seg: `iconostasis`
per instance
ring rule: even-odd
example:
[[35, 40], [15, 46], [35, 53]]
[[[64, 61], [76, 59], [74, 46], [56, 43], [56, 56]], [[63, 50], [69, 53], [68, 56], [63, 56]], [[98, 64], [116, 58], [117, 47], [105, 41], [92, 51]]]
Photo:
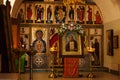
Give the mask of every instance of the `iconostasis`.
[[[67, 24], [72, 23], [77, 24], [81, 24], [85, 34], [84, 39], [84, 54], [87, 54], [86, 50], [86, 46], [95, 46], [93, 45], [97, 42], [96, 41], [99, 43], [99, 47], [97, 47], [98, 51], [98, 53], [94, 55], [94, 59], [93, 66], [102, 66], [103, 48], [103, 30], [102, 19], [102, 15], [97, 5], [93, 4], [88, 4], [82, 5], [84, 4], [75, 5], [77, 6], [73, 8], [71, 5], [65, 6], [60, 2], [55, 2], [57, 3], [51, 2], [32, 2], [28, 1], [30, 2], [23, 2], [18, 10], [18, 12], [16, 15], [20, 23], [19, 25], [20, 33], [19, 37], [21, 42], [26, 45], [26, 49], [28, 49], [30, 44], [31, 46], [36, 39], [36, 33], [38, 32], [42, 32], [42, 38], [43, 42], [41, 41], [35, 41], [38, 43], [35, 45], [39, 47], [35, 47], [38, 52], [33, 58], [33, 68], [45, 68], [49, 67], [51, 61], [51, 57], [49, 53], [51, 47], [56, 47], [57, 51], [57, 52], [54, 58], [54, 64], [57, 65], [62, 65], [62, 59], [60, 56], [61, 53], [59, 53], [59, 41], [58, 28], [62, 23]], [[29, 64], [29, 60], [28, 57], [26, 57], [26, 60]], [[43, 53], [43, 49], [45, 48], [45, 51]], [[27, 68], [30, 65], [26, 65]], [[39, 46], [40, 45], [42, 46]], [[44, 46], [45, 44], [45, 47]], [[47, 55], [44, 55], [45, 54]]]
[[92, 4], [83, 4], [85, 5], [81, 4], [77, 5], [74, 7], [71, 5], [64, 6], [61, 2], [55, 2], [57, 3], [51, 2], [24, 2], [24, 4], [23, 2], [18, 10], [18, 12], [16, 16], [17, 17], [19, 18], [17, 19], [21, 19], [20, 23], [36, 23], [49, 24], [47, 23], [51, 24], [66, 23], [66, 24], [72, 21], [72, 22], [74, 21], [75, 23], [88, 24], [102, 24], [102, 15], [98, 7], [96, 6], [98, 5]]

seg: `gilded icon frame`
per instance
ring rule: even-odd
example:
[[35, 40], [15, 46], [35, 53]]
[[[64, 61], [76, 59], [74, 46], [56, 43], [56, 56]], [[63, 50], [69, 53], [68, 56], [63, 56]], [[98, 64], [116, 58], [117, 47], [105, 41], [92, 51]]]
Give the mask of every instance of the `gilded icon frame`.
[[113, 29], [109, 29], [109, 31], [108, 29], [106, 34], [107, 44], [107, 55], [112, 56], [114, 55], [113, 44]]
[[[60, 52], [62, 57], [83, 57], [84, 53], [84, 48], [83, 50], [84, 44], [83, 45], [84, 41], [83, 43], [83, 37], [81, 35], [74, 31], [66, 31], [63, 35], [62, 37], [61, 35], [59, 42], [60, 40]], [[66, 44], [68, 40], [68, 36], [69, 38], [72, 34], [73, 37], [75, 41], [76, 39], [77, 45], [77, 49], [70, 51], [72, 50], [68, 50], [66, 46], [68, 45]], [[76, 44], [74, 43], [75, 46], [74, 47], [75, 49]]]

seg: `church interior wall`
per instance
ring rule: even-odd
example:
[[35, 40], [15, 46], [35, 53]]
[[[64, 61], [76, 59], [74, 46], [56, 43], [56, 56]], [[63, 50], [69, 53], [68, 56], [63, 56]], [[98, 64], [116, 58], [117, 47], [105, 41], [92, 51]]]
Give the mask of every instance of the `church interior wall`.
[[[120, 25], [120, 19], [104, 24], [104, 67], [108, 67], [109, 69], [118, 70], [119, 69], [120, 61], [120, 57], [119, 59], [120, 55], [120, 27], [119, 29]], [[107, 45], [106, 40], [106, 31], [110, 29], [113, 29], [113, 36], [117, 35], [118, 37], [118, 41], [119, 41], [118, 45], [119, 47], [115, 49], [113, 49], [114, 53], [113, 56], [108, 56], [107, 53], [107, 47], [106, 43]], [[115, 44], [114, 42], [113, 44]]]
[[[103, 46], [104, 44], [104, 50], [103, 48], [104, 54], [104, 60], [103, 58], [104, 64], [103, 62], [104, 67], [106, 67], [110, 69], [118, 70], [118, 65], [120, 64], [119, 60], [120, 62], [120, 53], [119, 55], [120, 48], [114, 49], [114, 55], [112, 56], [108, 56], [107, 53], [106, 37], [106, 30], [113, 29], [114, 33], [114, 35], [118, 35], [119, 38], [120, 36], [120, 27], [119, 29], [120, 25], [120, 20], [118, 14], [119, 16], [120, 10], [120, 9], [118, 5], [114, 6], [114, 5], [118, 3], [116, 2], [114, 2], [110, 0], [94, 0], [102, 12], [103, 19], [104, 25], [104, 33], [103, 31], [104, 35], [104, 42]], [[18, 7], [14, 7], [16, 6], [20, 6], [21, 5], [17, 5], [20, 4], [18, 0], [16, 0], [16, 2], [17, 4], [15, 4], [12, 12], [12, 17], [17, 17], [14, 15], [18, 15], [17, 14]], [[15, 45], [18, 45], [17, 44], [17, 42], [15, 42]], [[15, 40], [18, 38], [13, 39]], [[13, 25], [14, 27], [16, 26], [14, 25]], [[120, 42], [120, 40], [118, 41]], [[120, 43], [119, 44], [120, 47]], [[15, 46], [13, 46], [15, 47], [17, 47]]]
[[102, 13], [103, 17], [103, 21], [104, 23], [108, 23], [114, 21], [114, 20], [118, 20], [120, 17], [118, 16], [120, 12], [120, 4], [119, 6], [120, 2], [119, 0], [93, 0], [97, 5], [100, 9]]
[[[29, 2], [27, 3], [20, 4], [22, 5], [18, 8], [20, 9], [17, 9], [17, 13], [15, 10], [14, 15], [16, 17], [17, 17], [20, 10], [22, 8], [24, 12], [24, 19], [21, 23], [20, 21], [20, 25], [18, 25], [19, 29], [18, 28], [18, 32], [20, 32], [20, 35], [17, 35], [21, 37], [25, 35], [23, 34], [27, 34], [29, 39], [28, 42], [30, 44], [31, 44], [34, 38], [34, 36], [33, 38], [34, 34], [33, 32], [38, 29], [40, 29], [44, 31], [43, 29], [47, 29], [45, 30], [49, 33], [48, 35], [52, 34], [48, 32], [50, 32], [51, 29], [51, 31], [57, 28], [61, 22], [58, 21], [57, 23], [55, 20], [55, 15], [54, 17], [55, 13], [54, 12], [56, 4], [52, 3], [52, 2], [48, 4], [48, 3], [32, 3]], [[100, 50], [100, 65], [98, 62], [98, 66], [102, 66], [103, 63], [102, 60], [103, 57], [101, 56], [103, 55], [102, 48], [102, 43], [103, 45], [102, 41], [103, 37], [102, 34], [103, 34], [102, 30], [103, 32], [103, 27], [102, 22], [98, 23], [99, 24], [95, 23], [96, 18], [95, 20], [95, 15], [93, 15], [97, 12], [95, 11], [99, 11], [99, 8], [95, 5], [81, 5], [82, 6], [86, 8], [85, 10], [84, 19], [83, 18], [84, 23], [80, 23], [84, 26], [85, 26], [85, 30], [86, 34], [87, 34], [86, 39], [89, 39], [89, 36], [87, 35], [93, 36], [94, 36], [94, 37], [99, 39], [100, 47], [101, 47]], [[36, 20], [35, 7], [36, 6], [40, 5], [41, 4], [43, 6], [44, 6], [45, 11], [45, 15], [43, 16], [44, 20], [43, 21], [39, 20]], [[46, 23], [47, 17], [46, 18], [47, 13], [46, 11], [47, 9], [45, 8], [49, 6], [47, 5], [51, 5], [52, 7], [52, 17], [51, 19], [53, 23], [48, 23], [48, 24]], [[90, 22], [89, 24], [87, 17], [88, 15], [87, 14], [88, 6], [90, 6], [92, 8], [93, 12], [93, 14], [92, 12], [93, 16], [92, 19], [93, 19], [92, 23]], [[28, 20], [27, 15], [25, 14], [27, 14], [26, 10], [30, 3], [31, 4], [32, 4], [33, 16], [32, 14], [31, 20]], [[69, 23], [70, 17], [69, 19], [68, 12], [66, 12], [66, 19], [64, 23]], [[76, 24], [78, 22], [80, 21], [77, 19], [77, 13], [75, 13], [76, 15], [74, 16], [75, 18], [74, 20]], [[48, 44], [47, 49], [47, 53], [49, 53], [50, 44], [49, 46]], [[46, 43], [49, 44], [49, 37], [46, 38], [48, 39], [44, 39], [48, 42]], [[13, 41], [17, 40], [18, 42], [20, 41], [16, 39], [18, 38], [14, 37], [16, 38], [12, 40], [15, 40]], [[15, 48], [17, 43], [17, 42], [13, 42], [15, 43], [14, 46]], [[62, 3], [56, 3], [59, 5], [62, 7], [61, 4]], [[78, 4], [76, 7], [76, 11], [79, 6]], [[13, 25], [14, 30], [16, 29], [14, 27], [15, 27], [17, 26]], [[87, 47], [89, 44], [89, 42], [87, 42]], [[53, 36], [55, 32], [56, 34], [56, 30], [54, 33], [52, 33]], [[100, 14], [101, 18], [102, 18], [101, 12]], [[64, 9], [63, 12], [61, 13], [64, 13]], [[13, 34], [17, 32], [13, 31], [15, 32]], [[46, 4], [44, 5], [42, 4]], [[63, 15], [62, 17], [64, 17]], [[97, 34], [96, 32], [97, 30]], [[69, 9], [69, 6], [68, 7]]]

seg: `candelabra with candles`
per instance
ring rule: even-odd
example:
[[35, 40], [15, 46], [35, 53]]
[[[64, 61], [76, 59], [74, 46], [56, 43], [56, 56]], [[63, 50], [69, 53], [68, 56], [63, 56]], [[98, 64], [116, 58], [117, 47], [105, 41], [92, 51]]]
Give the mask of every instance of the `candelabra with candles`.
[[88, 47], [87, 48], [88, 53], [90, 53], [90, 73], [86, 76], [89, 78], [95, 78], [95, 76], [92, 71], [92, 54], [94, 53], [95, 49], [96, 48]]
[[21, 80], [21, 72], [20, 67], [21, 63], [20, 59], [23, 54], [25, 54], [26, 50], [25, 51], [24, 45], [21, 45], [21, 46], [15, 49], [13, 49], [13, 51], [17, 56], [18, 54], [18, 80]]
[[52, 47], [51, 49], [50, 47], [50, 52], [52, 56], [52, 62], [51, 60], [52, 64], [51, 62], [52, 68], [50, 75], [49, 73], [49, 78], [57, 78], [57, 76], [54, 71], [54, 57], [57, 52], [58, 51], [54, 48], [56, 47]]
[[13, 53], [14, 51], [17, 56], [18, 54], [18, 80], [21, 80], [21, 75], [20, 71], [21, 73], [20, 67], [21, 63], [20, 58], [23, 54], [27, 53], [30, 57], [30, 80], [33, 80], [33, 76], [32, 72], [33, 74], [32, 69], [32, 60], [33, 54], [34, 56], [37, 52], [38, 51], [34, 50], [32, 46], [30, 46], [29, 50], [27, 50], [25, 49], [25, 45], [20, 45], [18, 48], [14, 49], [13, 48]]

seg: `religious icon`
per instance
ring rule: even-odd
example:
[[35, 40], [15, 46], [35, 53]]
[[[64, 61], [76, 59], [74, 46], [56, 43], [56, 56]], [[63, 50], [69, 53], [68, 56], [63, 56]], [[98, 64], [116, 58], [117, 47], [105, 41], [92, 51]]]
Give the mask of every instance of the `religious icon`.
[[85, 23], [83, 22], [85, 11], [85, 10], [84, 6], [79, 6], [77, 9], [77, 15], [78, 23]]
[[100, 11], [96, 11], [95, 18], [96, 19], [95, 23], [97, 24], [101, 24], [102, 23], [101, 16], [99, 12]]
[[69, 40], [67, 42], [66, 47], [66, 51], [78, 51], [78, 45], [76, 44], [78, 44], [76, 40], [75, 40], [73, 35], [70, 35], [68, 36]]
[[73, 57], [77, 56], [82, 57], [83, 55], [83, 37], [80, 37], [82, 36], [73, 31], [68, 31], [62, 36], [61, 37], [62, 40], [60, 42], [60, 47], [61, 45], [60, 51], [61, 49], [62, 53], [61, 55], [64, 56], [75, 56]]
[[87, 15], [88, 13], [87, 18], [87, 24], [92, 24], [93, 23], [92, 20], [92, 15], [93, 17], [92, 12], [92, 7], [90, 6], [88, 6]]
[[28, 4], [27, 8], [27, 12], [26, 15], [27, 13], [27, 18], [26, 22], [29, 23], [33, 22], [32, 19], [33, 13], [32, 8], [32, 4]]
[[50, 36], [53, 36], [55, 33], [55, 28], [53, 28], [51, 27], [49, 32]]
[[29, 34], [30, 32], [28, 27], [20, 27], [20, 34]]
[[52, 23], [52, 19], [51, 21], [52, 15], [52, 6], [50, 4], [47, 8], [47, 21], [45, 22], [50, 23]]
[[100, 65], [100, 46], [99, 39], [98, 38], [94, 38], [93, 48], [95, 48], [95, 51], [93, 55], [94, 59], [94, 61], [92, 65], [96, 65], [96, 66]]
[[29, 6], [27, 8], [27, 19], [30, 20], [31, 20], [32, 14], [32, 7], [31, 9], [32, 5], [30, 3]]
[[100, 28], [91, 28], [90, 31], [90, 35], [102, 35], [102, 29]]
[[101, 40], [101, 36], [95, 36], [91, 35], [90, 38], [89, 42], [90, 40], [89, 45], [90, 47], [95, 48], [95, 50], [92, 54], [92, 65], [95, 66], [100, 66], [101, 64], [101, 52], [102, 48], [101, 47], [102, 41]]
[[74, 19], [74, 9], [71, 5], [70, 7], [69, 12], [69, 17], [70, 21], [73, 21]]
[[37, 49], [37, 52], [45, 53], [46, 51], [46, 42], [42, 39], [43, 35], [43, 34], [42, 30], [37, 30], [36, 33], [36, 39], [34, 40], [32, 45], [35, 49], [36, 51]]
[[64, 6], [56, 6], [55, 9], [55, 17], [56, 23], [65, 23], [65, 22], [66, 16], [65, 18], [66, 14], [66, 7]]
[[44, 68], [48, 68], [48, 63], [49, 65], [48, 61], [49, 63], [48, 59], [49, 61], [48, 56], [46, 53], [48, 49], [46, 48], [48, 48], [47, 45], [47, 40], [48, 36], [46, 35], [48, 34], [47, 30], [48, 32], [47, 28], [36, 27], [32, 27], [32, 29], [31, 33], [32, 31], [31, 36], [32, 36], [31, 39], [31, 44], [33, 47], [37, 52], [33, 57], [33, 68], [39, 68], [40, 69], [41, 68], [46, 69]]
[[43, 23], [44, 21], [44, 7], [40, 4], [35, 6], [36, 12], [36, 21], [34, 22]]
[[20, 23], [24, 22], [24, 10], [21, 8], [18, 13], [17, 18], [19, 21], [20, 22], [22, 22]]
[[107, 53], [109, 56], [113, 56], [113, 30], [107, 30]]
[[20, 37], [20, 43], [22, 46], [23, 44], [25, 49], [29, 49], [29, 35], [27, 34], [21, 34]]
[[96, 64], [99, 65], [100, 63], [99, 59], [100, 61], [100, 56], [99, 58], [100, 54], [100, 46], [99, 42], [97, 38], [95, 38], [95, 42], [94, 45], [95, 49], [95, 53], [96, 57], [95, 55], [96, 59]]

